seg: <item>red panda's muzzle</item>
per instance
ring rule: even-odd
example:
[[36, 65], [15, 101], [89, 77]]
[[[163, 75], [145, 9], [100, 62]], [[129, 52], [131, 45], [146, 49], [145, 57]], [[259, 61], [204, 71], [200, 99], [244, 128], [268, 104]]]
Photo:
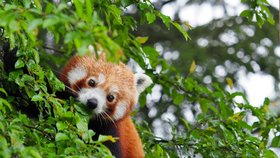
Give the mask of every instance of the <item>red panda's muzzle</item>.
[[98, 105], [98, 100], [94, 98], [87, 100], [87, 105], [89, 109], [94, 110]]

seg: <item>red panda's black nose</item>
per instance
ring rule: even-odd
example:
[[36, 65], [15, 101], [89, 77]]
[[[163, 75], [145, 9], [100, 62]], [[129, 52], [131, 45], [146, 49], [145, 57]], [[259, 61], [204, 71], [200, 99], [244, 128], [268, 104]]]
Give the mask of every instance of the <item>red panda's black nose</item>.
[[90, 98], [87, 102], [87, 106], [91, 109], [95, 109], [97, 107], [98, 103], [97, 99], [93, 98], [91, 100]]

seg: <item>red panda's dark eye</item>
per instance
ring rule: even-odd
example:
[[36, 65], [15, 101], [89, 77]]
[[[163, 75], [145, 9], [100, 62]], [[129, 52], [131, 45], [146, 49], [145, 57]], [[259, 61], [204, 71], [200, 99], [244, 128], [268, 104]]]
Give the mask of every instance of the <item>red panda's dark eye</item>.
[[88, 82], [88, 85], [92, 87], [95, 87], [96, 86], [96, 82], [92, 79], [91, 78]]
[[110, 103], [111, 102], [116, 98], [112, 95], [107, 95], [107, 99]]

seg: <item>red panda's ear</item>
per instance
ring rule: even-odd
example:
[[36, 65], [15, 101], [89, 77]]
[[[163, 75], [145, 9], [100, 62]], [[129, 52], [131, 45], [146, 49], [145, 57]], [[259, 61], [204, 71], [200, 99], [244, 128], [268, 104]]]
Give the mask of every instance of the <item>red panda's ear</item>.
[[138, 73], [134, 75], [135, 77], [136, 84], [137, 90], [137, 91], [139, 94], [143, 92], [146, 88], [152, 84], [153, 82], [151, 78], [145, 74], [142, 74]]
[[106, 55], [103, 51], [99, 56], [99, 59], [97, 60], [105, 62], [106, 60]]

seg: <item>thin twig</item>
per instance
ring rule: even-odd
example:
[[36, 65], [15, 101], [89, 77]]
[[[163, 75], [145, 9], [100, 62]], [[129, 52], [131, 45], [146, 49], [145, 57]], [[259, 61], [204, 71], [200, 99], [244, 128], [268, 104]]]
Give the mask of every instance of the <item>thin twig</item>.
[[44, 49], [52, 50], [59, 53], [66, 53], [66, 51], [62, 51], [62, 50], [51, 47], [45, 46], [46, 45], [42, 46]]
[[34, 129], [40, 132], [47, 137], [48, 137], [52, 140], [55, 140], [54, 136], [52, 134], [42, 130], [36, 127], [30, 126], [25, 124], [22, 126], [32, 129]]

